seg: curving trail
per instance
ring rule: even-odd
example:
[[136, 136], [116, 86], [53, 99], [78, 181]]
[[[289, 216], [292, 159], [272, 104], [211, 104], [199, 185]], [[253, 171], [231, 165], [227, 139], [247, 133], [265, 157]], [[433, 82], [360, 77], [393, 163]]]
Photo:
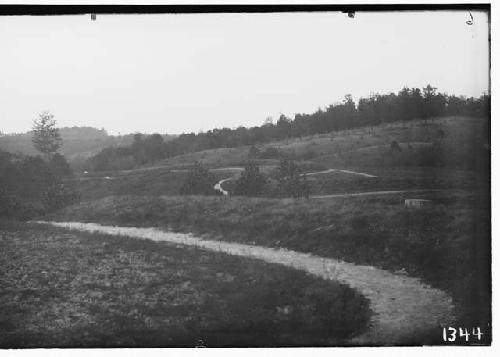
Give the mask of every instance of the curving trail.
[[365, 173], [357, 172], [349, 170], [341, 169], [335, 169], [331, 168], [333, 169], [329, 169], [322, 171], [306, 173], [305, 175], [308, 176], [320, 174], [326, 174], [334, 172], [341, 172], [355, 175], [364, 176], [362, 177], [376, 178], [377, 176]]
[[406, 344], [422, 342], [418, 337], [429, 333], [434, 328], [451, 324], [453, 320], [453, 304], [451, 299], [445, 292], [431, 287], [414, 278], [396, 274], [369, 266], [362, 266], [342, 261], [284, 249], [279, 249], [197, 238], [190, 234], [167, 232], [152, 228], [119, 227], [105, 226], [93, 223], [36, 221], [35, 223], [51, 225], [75, 230], [125, 236], [199, 247], [203, 249], [259, 259], [271, 263], [279, 264], [304, 271], [327, 280], [336, 280], [346, 284], [362, 293], [369, 300], [373, 315], [370, 325], [364, 333], [354, 338], [349, 342], [355, 345], [383, 345]]
[[376, 191], [359, 192], [349, 193], [336, 194], [318, 195], [313, 195], [309, 197], [313, 199], [334, 198], [357, 197], [357, 196], [386, 195], [406, 193], [422, 193], [452, 191], [455, 189], [410, 189], [408, 190], [398, 190]]
[[229, 195], [229, 192], [223, 189], [221, 185], [226, 181], [233, 179], [231, 178], [233, 177], [229, 178], [228, 178], [220, 180], [214, 187], [214, 189], [220, 192], [224, 195]]
[[[305, 173], [305, 176], [309, 176], [321, 174], [326, 174], [336, 172], [340, 172], [372, 178], [378, 177], [370, 174], [341, 169], [329, 169], [322, 171]], [[223, 182], [233, 179], [237, 175], [236, 174], [228, 178], [220, 180], [213, 188], [218, 191], [222, 193], [223, 195], [228, 196], [229, 192], [225, 190], [221, 186]], [[320, 198], [341, 197], [345, 197], [355, 195], [363, 195], [367, 193], [359, 193], [357, 194], [331, 195], [311, 196], [311, 198]], [[241, 167], [224, 167], [222, 168], [211, 169], [211, 171], [235, 171], [240, 172], [245, 169]], [[378, 194], [395, 193], [408, 192], [406, 191], [378, 191], [370, 194]], [[179, 169], [175, 171], [180, 171]]]

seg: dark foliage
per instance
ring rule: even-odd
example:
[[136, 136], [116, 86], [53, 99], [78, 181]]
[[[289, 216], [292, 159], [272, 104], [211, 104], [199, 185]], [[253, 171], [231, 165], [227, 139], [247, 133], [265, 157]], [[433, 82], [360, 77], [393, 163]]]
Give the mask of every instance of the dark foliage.
[[[490, 96], [485, 94], [479, 98], [471, 98], [452, 96], [437, 92], [436, 88], [429, 85], [422, 89], [405, 87], [399, 93], [375, 94], [367, 98], [360, 98], [356, 106], [350, 95], [346, 95], [342, 102], [317, 111], [311, 114], [297, 114], [291, 119], [282, 114], [277, 122], [267, 121], [262, 126], [249, 128], [241, 127], [234, 129], [227, 128], [210, 130], [203, 133], [187, 133], [165, 143], [159, 134], [147, 136], [136, 135], [132, 146], [121, 148], [107, 148], [88, 160], [88, 167], [93, 170], [128, 169], [161, 159], [198, 151], [217, 148], [234, 147], [268, 142], [272, 140], [282, 140], [360, 127], [371, 126], [389, 122], [431, 118], [441, 116], [457, 116], [490, 117]], [[280, 158], [279, 149], [269, 148], [258, 156], [262, 158]], [[248, 159], [255, 159], [258, 151], [252, 149]]]
[[133, 143], [129, 146], [105, 148], [96, 155], [90, 158], [85, 165], [86, 169], [93, 171], [118, 170], [130, 169], [139, 166], [154, 162], [165, 157], [166, 155], [164, 138], [159, 134], [145, 135], [136, 133], [133, 137]]
[[47, 187], [45, 191], [43, 192], [42, 201], [46, 210], [51, 211], [55, 210], [74, 203], [78, 202], [80, 197], [79, 193], [70, 185], [62, 183], [55, 183]]
[[305, 175], [302, 175], [299, 166], [292, 160], [286, 158], [281, 160], [277, 176], [278, 184], [278, 195], [281, 197], [293, 197], [297, 198], [300, 197], [309, 197], [309, 187]]
[[392, 141], [391, 144], [391, 151], [401, 152], [402, 150], [400, 146], [397, 141]]
[[235, 186], [234, 195], [253, 196], [257, 196], [261, 195], [265, 192], [266, 186], [266, 181], [265, 177], [261, 174], [258, 166], [255, 162], [251, 161], [245, 165], [245, 168], [241, 175], [236, 182]]
[[73, 172], [69, 164], [66, 160], [64, 156], [58, 153], [52, 155], [48, 163], [50, 169], [53, 174], [57, 177], [64, 178], [68, 178], [72, 176]]
[[0, 150], [0, 216], [13, 217], [24, 219], [45, 211], [49, 211], [75, 202], [79, 199], [76, 190], [68, 184], [63, 184], [64, 179], [71, 176], [72, 172], [63, 156], [56, 154], [52, 156], [48, 163], [40, 157], [13, 155]]
[[199, 162], [195, 162], [193, 166], [189, 171], [186, 179], [180, 189], [180, 194], [185, 195], [213, 195], [218, 193], [213, 187], [216, 180], [215, 176], [205, 167]]

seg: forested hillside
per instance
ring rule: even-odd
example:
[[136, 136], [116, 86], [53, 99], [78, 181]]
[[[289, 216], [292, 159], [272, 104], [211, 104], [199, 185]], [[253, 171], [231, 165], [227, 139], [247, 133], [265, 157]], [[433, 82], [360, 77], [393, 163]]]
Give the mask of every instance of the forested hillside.
[[330, 105], [311, 114], [296, 114], [293, 119], [282, 114], [277, 121], [267, 120], [263, 125], [249, 128], [241, 127], [234, 129], [226, 128], [210, 130], [202, 133], [185, 133], [166, 143], [157, 133], [150, 136], [135, 135], [132, 145], [115, 148], [106, 148], [88, 160], [86, 166], [90, 170], [95, 171], [129, 169], [170, 157], [209, 149], [234, 147], [302, 137], [310, 135], [363, 127], [374, 126], [384, 123], [449, 116], [488, 117], [490, 112], [490, 96], [485, 94], [479, 98], [461, 97], [438, 92], [436, 88], [429, 85], [422, 89], [405, 87], [397, 93], [383, 94], [375, 94], [367, 98], [360, 98], [356, 105], [351, 95], [346, 95], [342, 102]]

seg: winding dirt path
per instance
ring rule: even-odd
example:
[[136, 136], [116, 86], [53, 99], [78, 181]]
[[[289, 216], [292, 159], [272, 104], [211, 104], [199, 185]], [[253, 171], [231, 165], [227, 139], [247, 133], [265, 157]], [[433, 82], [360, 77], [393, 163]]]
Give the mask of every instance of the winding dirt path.
[[376, 191], [361, 192], [349, 193], [338, 194], [318, 195], [313, 195], [309, 197], [315, 199], [329, 198], [333, 198], [354, 197], [358, 196], [381, 195], [385, 195], [405, 193], [414, 193], [435, 192], [450, 191], [454, 189], [415, 189], [411, 190], [398, 190]]
[[309, 197], [312, 198], [318, 199], [325, 198], [332, 198], [353, 197], [359, 196], [380, 195], [395, 194], [404, 193], [408, 193], [412, 192], [416, 193], [421, 192], [426, 192], [430, 190], [389, 190], [387, 191], [374, 191], [362, 192], [350, 193], [338, 194], [318, 195], [314, 195]]
[[223, 189], [221, 185], [226, 181], [230, 180], [233, 178], [231, 177], [229, 178], [223, 179], [218, 182], [214, 187], [214, 189], [220, 192], [224, 195], [229, 195], [229, 192]]
[[451, 299], [445, 292], [431, 287], [414, 278], [396, 274], [369, 266], [362, 266], [337, 260], [294, 251], [197, 238], [190, 234], [167, 232], [152, 228], [117, 227], [107, 226], [91, 223], [67, 222], [51, 222], [39, 221], [35, 223], [51, 225], [75, 230], [125, 236], [198, 247], [208, 250], [234, 255], [256, 258], [271, 263], [275, 263], [301, 270], [328, 280], [336, 280], [346, 284], [362, 293], [370, 302], [370, 307], [374, 313], [367, 331], [349, 341], [355, 345], [386, 345], [418, 343], [420, 335], [428, 333], [435, 327], [448, 325], [453, 322], [453, 304]]
[[[211, 169], [211, 171], [237, 171], [237, 173], [230, 177], [220, 180], [213, 188], [221, 193], [227, 197], [230, 193], [222, 188], [222, 183], [230, 180], [235, 178], [238, 172], [245, 170], [241, 167], [222, 167], [224, 168]], [[378, 177], [370, 174], [364, 173], [341, 169], [334, 169], [333, 168], [322, 171], [305, 173], [306, 176], [310, 176], [320, 174], [325, 174], [337, 172], [341, 172], [356, 175], [372, 178]], [[368, 193], [357, 193], [353, 194], [333, 195], [312, 196], [311, 198], [319, 198], [342, 197], [346, 197], [354, 195], [365, 195]], [[405, 191], [377, 191], [369, 194], [377, 194], [396, 193], [407, 192]]]
[[305, 175], [308, 176], [320, 174], [326, 174], [336, 172], [341, 172], [355, 175], [364, 176], [362, 177], [376, 178], [377, 176], [365, 173], [342, 169], [335, 169], [331, 168], [333, 169], [329, 169], [322, 171], [306, 173]]

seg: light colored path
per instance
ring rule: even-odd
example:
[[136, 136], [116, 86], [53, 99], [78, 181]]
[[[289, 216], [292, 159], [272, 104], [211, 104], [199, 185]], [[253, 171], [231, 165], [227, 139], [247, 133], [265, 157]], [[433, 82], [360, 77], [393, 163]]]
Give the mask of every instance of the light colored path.
[[[306, 176], [321, 174], [325, 174], [337, 172], [341, 172], [356, 175], [372, 178], [378, 177], [370, 174], [341, 169], [330, 169], [316, 172], [305, 173]], [[169, 166], [159, 166], [155, 167], [147, 168], [143, 168], [128, 170], [124, 170], [120, 171], [120, 174], [127, 174], [139, 172], [143, 172], [169, 168]], [[209, 169], [210, 171], [217, 172], [233, 171], [240, 172], [245, 169], [242, 167], [221, 167], [219, 168], [215, 168]], [[98, 176], [94, 176], [90, 177], [82, 177], [78, 180], [95, 179], [105, 179], [109, 180], [114, 179], [117, 177], [104, 176], [106, 177]], [[168, 171], [175, 173], [184, 173], [189, 171], [189, 169], [171, 169]]]
[[396, 274], [369, 266], [361, 266], [334, 259], [326, 258], [284, 249], [277, 249], [222, 241], [201, 239], [189, 234], [167, 232], [152, 228], [118, 227], [107, 226], [91, 223], [67, 222], [51, 222], [37, 221], [40, 223], [82, 231], [125, 236], [183, 245], [195, 246], [208, 250], [234, 255], [249, 257], [298, 269], [327, 280], [336, 280], [346, 284], [362, 293], [369, 300], [373, 316], [367, 331], [351, 340], [351, 344], [389, 345], [419, 342], [418, 335], [429, 333], [432, 328], [450, 325], [453, 321], [453, 304], [451, 298], [444, 292], [426, 285], [415, 278]]
[[229, 192], [223, 189], [221, 184], [232, 179], [236, 178], [237, 174], [245, 169], [241, 167], [224, 167], [222, 168], [211, 169], [211, 171], [236, 171], [236, 173], [232, 176], [231, 177], [220, 180], [217, 184], [214, 185], [214, 189], [220, 192], [225, 196], [229, 196]]
[[376, 178], [377, 176], [365, 173], [357, 172], [349, 170], [339, 169], [327, 169], [329, 170], [320, 171], [316, 172], [306, 173], [306, 176], [308, 176], [320, 174], [326, 174], [336, 172], [341, 172], [356, 175], [372, 178]]
[[385, 195], [405, 193], [416, 193], [431, 192], [446, 191], [450, 191], [447, 189], [417, 189], [413, 190], [398, 190], [376, 191], [363, 192], [351, 193], [338, 194], [320, 195], [314, 195], [309, 197], [315, 199], [332, 198], [355, 197], [358, 196], [381, 195]]
[[[210, 168], [209, 171], [216, 171], [214, 172], [223, 171], [235, 171], [239, 172], [244, 170], [244, 168], [240, 167], [221, 167], [219, 168]], [[170, 172], [187, 172], [190, 170], [188, 169], [171, 169]]]
[[239, 172], [244, 170], [244, 168], [242, 167], [222, 167], [220, 168], [214, 168], [209, 170], [212, 171], [237, 171]]
[[[356, 172], [348, 170], [338, 169], [329, 169], [327, 170], [307, 173], [304, 175], [308, 176], [320, 174], [326, 174], [336, 172], [340, 172], [368, 177], [373, 178], [378, 177], [376, 176], [365, 173]], [[228, 196], [229, 192], [223, 189], [221, 185], [224, 182], [230, 180], [234, 178], [234, 176], [221, 180], [214, 186], [214, 189], [220, 192], [224, 195]], [[211, 169], [211, 171], [235, 171], [239, 172], [245, 169], [241, 167], [224, 167], [222, 168]], [[343, 195], [329, 195], [327, 196], [312, 196], [312, 198], [318, 198], [339, 197], [343, 197]], [[345, 197], [349, 195], [363, 195], [361, 194], [347, 194]], [[180, 172], [182, 170], [175, 170], [176, 172]], [[399, 192], [405, 192], [404, 190]], [[383, 191], [377, 191], [380, 192], [385, 192]]]
[[229, 192], [223, 189], [221, 185], [222, 185], [223, 182], [233, 179], [231, 178], [227, 178], [219, 181], [214, 187], [214, 189], [220, 192], [224, 195], [229, 195]]

